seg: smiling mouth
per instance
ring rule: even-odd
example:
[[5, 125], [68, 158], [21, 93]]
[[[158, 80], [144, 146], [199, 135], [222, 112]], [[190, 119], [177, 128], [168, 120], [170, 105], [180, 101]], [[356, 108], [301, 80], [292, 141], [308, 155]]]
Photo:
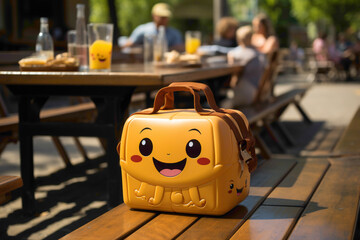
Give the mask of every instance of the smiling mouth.
[[166, 163], [159, 161], [153, 157], [153, 160], [155, 167], [159, 173], [166, 177], [174, 177], [180, 174], [183, 170], [186, 164], [186, 157], [184, 160], [174, 163]]
[[238, 189], [236, 187], [236, 192], [238, 197], [241, 193], [242, 193], [243, 189], [244, 188]]
[[99, 61], [102, 62], [106, 61], [106, 58], [98, 58]]

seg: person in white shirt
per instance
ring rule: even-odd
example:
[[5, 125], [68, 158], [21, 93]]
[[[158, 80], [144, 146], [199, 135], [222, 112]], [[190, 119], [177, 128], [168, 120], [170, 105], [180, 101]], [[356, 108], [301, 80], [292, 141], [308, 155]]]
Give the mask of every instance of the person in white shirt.
[[239, 63], [245, 66], [244, 71], [238, 76], [233, 77], [230, 84], [232, 88], [226, 100], [222, 104], [223, 107], [230, 108], [234, 106], [239, 106], [252, 104], [256, 96], [257, 90], [259, 86], [260, 80], [264, 72], [266, 65], [266, 56], [258, 51], [251, 43], [252, 35], [252, 28], [249, 26], [244, 26], [237, 29], [236, 35], [238, 43], [238, 47], [232, 50], [227, 54], [228, 62], [230, 64], [235, 63]]

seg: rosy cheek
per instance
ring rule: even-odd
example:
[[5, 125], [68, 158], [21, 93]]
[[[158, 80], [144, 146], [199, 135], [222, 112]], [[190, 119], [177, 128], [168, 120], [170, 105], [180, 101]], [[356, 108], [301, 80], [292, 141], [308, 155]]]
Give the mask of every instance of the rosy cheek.
[[231, 194], [232, 192], [232, 190], [229, 190], [228, 193]]
[[133, 155], [132, 157], [131, 155], [131, 160], [134, 162], [138, 162], [142, 161], [142, 157], [138, 155]]
[[197, 160], [198, 164], [203, 165], [208, 165], [210, 162], [211, 161], [207, 158], [200, 158]]

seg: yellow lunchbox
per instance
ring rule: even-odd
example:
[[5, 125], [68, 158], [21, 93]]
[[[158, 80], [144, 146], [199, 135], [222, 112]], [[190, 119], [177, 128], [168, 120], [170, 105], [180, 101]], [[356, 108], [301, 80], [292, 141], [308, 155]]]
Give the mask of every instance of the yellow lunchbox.
[[[254, 148], [254, 140], [249, 128], [248, 119], [239, 111], [220, 108], [216, 106], [212, 92], [207, 85], [199, 83], [172, 83], [167, 87], [160, 89], [155, 98], [154, 107], [131, 115], [126, 121], [123, 129], [121, 141], [117, 147], [120, 157], [120, 163], [122, 171], [123, 191], [124, 202], [132, 208], [141, 209], [198, 214], [221, 215], [227, 212], [248, 196], [250, 185], [250, 173], [256, 168], [257, 160]], [[174, 109], [174, 91], [188, 91], [194, 96], [194, 109]], [[211, 109], [203, 109], [200, 104], [199, 90], [204, 92]]]

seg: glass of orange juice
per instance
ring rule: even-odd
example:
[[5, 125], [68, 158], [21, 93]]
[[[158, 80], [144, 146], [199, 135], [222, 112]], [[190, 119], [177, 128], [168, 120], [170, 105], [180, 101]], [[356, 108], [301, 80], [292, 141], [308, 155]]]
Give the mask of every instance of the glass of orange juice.
[[201, 42], [201, 32], [199, 31], [186, 31], [185, 36], [185, 49], [188, 54], [192, 54], [196, 53], [196, 52], [199, 46], [200, 48]]
[[89, 54], [89, 67], [90, 71], [106, 71], [104, 72], [110, 71], [111, 67], [112, 46], [113, 38], [113, 24], [97, 23], [88, 24], [88, 32]]

